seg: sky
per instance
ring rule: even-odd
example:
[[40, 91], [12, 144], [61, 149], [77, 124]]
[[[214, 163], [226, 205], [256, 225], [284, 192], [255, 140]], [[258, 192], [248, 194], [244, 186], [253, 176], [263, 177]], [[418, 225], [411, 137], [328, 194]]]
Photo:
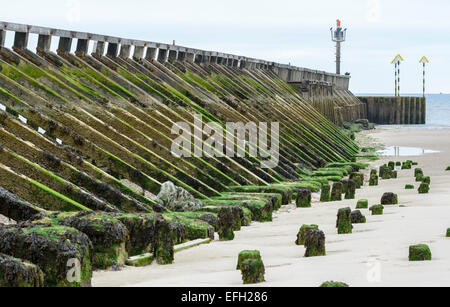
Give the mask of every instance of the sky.
[[[422, 93], [422, 67], [419, 61], [423, 55], [431, 61], [427, 68], [427, 92], [432, 93], [450, 93], [450, 83], [446, 79], [450, 66], [449, 56], [450, 52], [450, 1], [446, 0], [313, 0], [231, 0], [225, 1], [203, 0], [120, 0], [23, 0], [19, 1], [3, 1], [0, 13], [0, 20], [138, 39], [166, 43], [175, 42], [183, 46], [240, 55], [331, 72], [335, 72], [335, 46], [330, 37], [330, 29], [339, 17], [347, 30], [347, 39], [342, 48], [342, 72], [351, 72], [350, 89], [355, 93], [394, 93], [394, 68], [391, 62], [398, 53], [405, 59], [401, 67], [401, 89], [403, 93]], [[12, 42], [12, 34], [7, 33], [7, 44]], [[30, 49], [34, 48], [35, 40], [30, 38]]]

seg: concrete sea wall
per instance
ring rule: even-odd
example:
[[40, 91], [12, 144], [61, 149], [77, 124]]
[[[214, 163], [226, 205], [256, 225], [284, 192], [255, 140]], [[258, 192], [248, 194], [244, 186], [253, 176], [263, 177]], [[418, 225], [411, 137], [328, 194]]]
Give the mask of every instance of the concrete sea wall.
[[373, 123], [387, 125], [403, 125], [426, 124], [426, 99], [422, 97], [358, 97], [360, 101], [364, 103], [368, 120]]

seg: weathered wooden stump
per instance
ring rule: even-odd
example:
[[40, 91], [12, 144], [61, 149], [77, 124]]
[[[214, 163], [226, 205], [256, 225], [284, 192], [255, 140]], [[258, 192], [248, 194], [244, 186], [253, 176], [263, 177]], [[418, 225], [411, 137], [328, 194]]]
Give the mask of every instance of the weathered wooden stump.
[[356, 188], [359, 189], [364, 185], [364, 180], [365, 178], [363, 173], [355, 172], [350, 175], [350, 180], [354, 180], [356, 185]]
[[233, 221], [233, 217], [232, 210], [229, 208], [223, 208], [219, 211], [218, 218], [218, 225], [219, 229], [218, 232], [220, 240], [225, 241], [230, 241], [234, 239], [235, 235], [234, 236], [233, 225], [234, 227]]
[[368, 209], [369, 207], [369, 201], [365, 199], [361, 199], [363, 200], [359, 200], [357, 203], [356, 209]]
[[312, 195], [310, 190], [306, 188], [302, 188], [298, 190], [296, 202], [297, 208], [310, 208], [311, 206]]
[[384, 194], [381, 200], [381, 205], [398, 205], [398, 198], [397, 194], [391, 193], [389, 192]]
[[348, 189], [346, 194], [344, 198], [348, 200], [355, 199], [356, 189], [356, 184], [354, 180], [349, 180], [348, 183]]
[[342, 282], [338, 282], [330, 281], [328, 282], [326, 282], [321, 285], [320, 288], [347, 288], [350, 286], [347, 284]]
[[390, 175], [391, 170], [389, 168], [387, 165], [384, 165], [380, 167], [379, 172], [379, 177], [383, 179], [385, 178], [385, 173], [388, 173]]
[[388, 166], [392, 172], [393, 171], [395, 170], [395, 162], [391, 161], [388, 163]]
[[402, 165], [402, 170], [411, 170], [412, 168], [412, 163], [408, 162], [404, 162]]
[[424, 176], [424, 173], [422, 169], [420, 168], [416, 168], [415, 170], [415, 174], [414, 176], [416, 177], [420, 175]]
[[321, 197], [321, 202], [329, 202], [331, 198], [331, 188], [328, 184], [324, 184], [323, 186], [322, 184]]
[[369, 186], [378, 186], [379, 184], [379, 177], [376, 175], [371, 175], [369, 183]]
[[238, 257], [237, 270], [240, 270], [243, 262], [244, 262], [247, 260], [261, 260], [262, 262], [262, 258], [259, 250], [245, 250], [240, 253]]
[[366, 217], [362, 214], [360, 210], [356, 210], [351, 213], [351, 220], [352, 224], [362, 224], [366, 223]]
[[376, 205], [372, 206], [369, 210], [373, 213], [371, 214], [375, 216], [378, 215], [383, 215], [384, 213], [384, 206], [380, 205]]
[[345, 194], [348, 192], [348, 183], [349, 179], [345, 179], [341, 181], [342, 183], [342, 193]]
[[419, 244], [421, 245], [410, 246], [409, 251], [409, 261], [431, 261], [432, 259], [432, 254], [430, 249], [428, 245], [423, 244]]
[[323, 231], [313, 229], [308, 232], [306, 236], [305, 243], [306, 244], [304, 244], [306, 248], [305, 257], [309, 257], [324, 256], [326, 255], [325, 242], [325, 235]]
[[419, 188], [419, 194], [428, 194], [430, 190], [430, 185], [425, 183], [422, 183]]
[[244, 284], [256, 284], [260, 283], [265, 282], [265, 268], [263, 263], [261, 260], [249, 259], [247, 260], [246, 260], [241, 264], [241, 268], [242, 278]]
[[305, 244], [306, 236], [309, 231], [313, 230], [317, 230], [319, 229], [318, 225], [303, 225], [300, 229], [298, 234], [297, 236], [296, 245], [298, 245], [300, 246]]
[[343, 208], [338, 211], [336, 228], [338, 229], [338, 234], [348, 234], [352, 233], [353, 226], [352, 225], [352, 213], [351, 208]]
[[342, 183], [340, 182], [335, 182], [333, 185], [333, 187], [331, 195], [331, 201], [341, 201], [342, 199]]

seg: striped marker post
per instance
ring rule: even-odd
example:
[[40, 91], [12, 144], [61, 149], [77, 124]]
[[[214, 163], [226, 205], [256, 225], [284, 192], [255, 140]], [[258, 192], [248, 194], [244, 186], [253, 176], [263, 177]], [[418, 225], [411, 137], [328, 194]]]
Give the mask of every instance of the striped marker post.
[[398, 65], [399, 64], [395, 63], [395, 96], [398, 96], [398, 73], [397, 69]]
[[426, 70], [426, 64], [430, 62], [429, 61], [425, 56], [423, 57], [422, 57], [419, 63], [422, 63], [423, 65], [423, 96], [425, 99], [426, 87], [426, 81], [425, 76], [426, 78], [426, 73], [425, 68]]
[[390, 64], [395, 64], [395, 97], [400, 96], [400, 65], [403, 60], [403, 59], [399, 53]]

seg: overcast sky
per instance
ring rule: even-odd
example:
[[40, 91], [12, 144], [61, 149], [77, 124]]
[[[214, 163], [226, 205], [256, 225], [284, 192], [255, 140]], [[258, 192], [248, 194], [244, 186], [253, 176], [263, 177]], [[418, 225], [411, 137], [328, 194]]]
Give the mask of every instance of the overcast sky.
[[450, 17], [450, 1], [446, 0], [313, 0], [229, 0], [225, 1], [203, 0], [126, 0], [30, 0], [14, 1], [3, 1], [0, 13], [0, 20], [105, 34], [168, 43], [175, 39], [178, 45], [241, 55], [332, 72], [335, 71], [334, 55], [335, 49], [330, 37], [330, 27], [335, 25], [335, 19], [340, 18], [348, 31], [347, 41], [343, 46], [343, 56], [342, 71], [352, 73], [351, 90], [356, 93], [392, 93], [394, 89], [394, 71], [391, 61], [399, 53], [406, 59], [402, 66], [402, 93], [420, 93], [422, 88], [422, 68], [419, 64], [420, 58], [425, 55], [432, 61], [427, 68], [428, 91], [433, 93], [450, 92], [450, 83], [446, 78], [450, 68]]

